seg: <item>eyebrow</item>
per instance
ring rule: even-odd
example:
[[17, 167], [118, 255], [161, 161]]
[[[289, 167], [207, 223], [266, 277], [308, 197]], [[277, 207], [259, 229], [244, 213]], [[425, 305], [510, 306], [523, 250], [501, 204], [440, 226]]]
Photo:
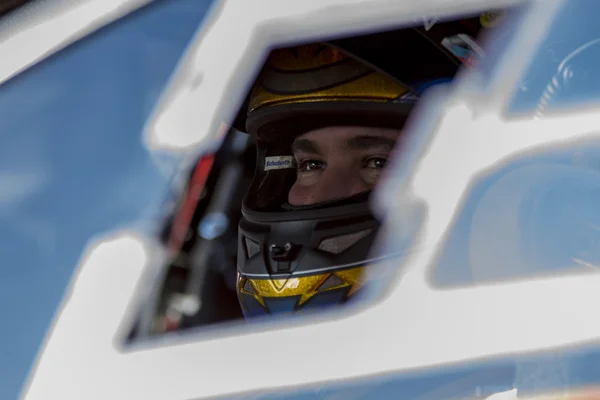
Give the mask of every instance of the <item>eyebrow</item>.
[[395, 147], [397, 139], [395, 138], [393, 139], [388, 137], [382, 136], [376, 136], [362, 135], [353, 137], [347, 140], [345, 146], [351, 149], [361, 150], [365, 150], [375, 148], [386, 148], [391, 151]]
[[[395, 147], [397, 139], [393, 139], [388, 137], [380, 136], [361, 135], [349, 138], [345, 143], [344, 147], [354, 150], [366, 150], [376, 148], [385, 148], [390, 151]], [[296, 139], [292, 145], [292, 153], [298, 153], [321, 154], [317, 144], [313, 141], [309, 139]]]
[[292, 153], [303, 153], [320, 154], [319, 149], [315, 142], [308, 139], [296, 139], [292, 145]]

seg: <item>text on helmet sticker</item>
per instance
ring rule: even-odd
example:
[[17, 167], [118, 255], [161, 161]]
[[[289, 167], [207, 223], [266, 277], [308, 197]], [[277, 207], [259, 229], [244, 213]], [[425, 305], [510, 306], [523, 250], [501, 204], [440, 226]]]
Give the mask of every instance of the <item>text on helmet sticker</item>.
[[293, 156], [273, 156], [269, 157], [265, 157], [265, 165], [264, 170], [266, 171], [270, 170], [287, 169], [295, 167], [295, 161]]

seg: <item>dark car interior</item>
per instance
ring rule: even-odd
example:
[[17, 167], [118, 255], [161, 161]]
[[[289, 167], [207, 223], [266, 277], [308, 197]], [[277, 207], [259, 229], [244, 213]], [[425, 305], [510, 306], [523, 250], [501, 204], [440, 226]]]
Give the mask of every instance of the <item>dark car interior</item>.
[[188, 172], [184, 192], [167, 217], [159, 237], [169, 254], [169, 263], [162, 270], [158, 285], [144, 306], [130, 338], [156, 334], [243, 318], [235, 290], [236, 278], [237, 231], [241, 213], [242, 199], [251, 183], [256, 163], [256, 152], [252, 137], [232, 128], [225, 137], [219, 150], [213, 154], [203, 154]]
[[32, 2], [32, 0], [0, 0], [0, 18], [15, 10], [20, 7]]

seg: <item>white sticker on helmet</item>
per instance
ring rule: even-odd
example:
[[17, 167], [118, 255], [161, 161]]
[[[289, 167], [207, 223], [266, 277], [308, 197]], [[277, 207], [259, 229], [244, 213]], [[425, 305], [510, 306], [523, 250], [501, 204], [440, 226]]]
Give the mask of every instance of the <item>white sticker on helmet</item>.
[[287, 169], [295, 167], [295, 161], [293, 156], [274, 156], [270, 157], [265, 157], [265, 165], [264, 170], [266, 171], [270, 170]]

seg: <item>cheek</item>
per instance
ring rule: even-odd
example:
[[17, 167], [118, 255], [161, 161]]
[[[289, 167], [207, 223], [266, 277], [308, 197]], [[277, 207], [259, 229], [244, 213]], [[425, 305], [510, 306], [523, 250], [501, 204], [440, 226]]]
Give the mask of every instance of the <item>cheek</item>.
[[375, 188], [379, 182], [383, 170], [379, 169], [367, 169], [363, 171], [362, 170], [360, 175], [363, 183], [365, 187], [365, 190]]
[[289, 191], [288, 196], [288, 202], [292, 205], [298, 206], [305, 205], [308, 199], [310, 192], [310, 187], [303, 186], [296, 182]]
[[313, 192], [314, 188], [317, 187], [322, 175], [322, 171], [309, 172], [299, 173], [294, 184], [288, 194], [288, 202], [292, 205], [307, 205], [310, 201], [310, 196]]

